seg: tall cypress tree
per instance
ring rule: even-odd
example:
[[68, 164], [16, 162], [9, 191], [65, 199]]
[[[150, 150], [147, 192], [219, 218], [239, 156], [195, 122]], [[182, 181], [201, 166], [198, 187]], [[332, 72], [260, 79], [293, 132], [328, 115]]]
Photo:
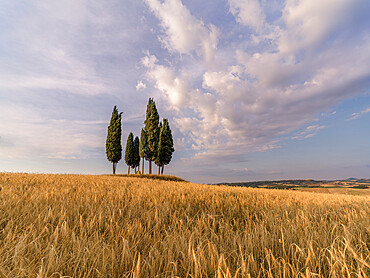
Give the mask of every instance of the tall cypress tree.
[[122, 113], [123, 112], [119, 113], [116, 106], [114, 106], [109, 126], [108, 125], [108, 130], [106, 142], [106, 152], [107, 158], [113, 165], [113, 174], [117, 173], [116, 172], [117, 163], [121, 160], [122, 156], [121, 133], [121, 121]]
[[130, 174], [130, 169], [133, 164], [134, 146], [133, 135], [131, 131], [127, 139], [125, 155], [125, 161], [128, 166], [128, 174]]
[[156, 164], [160, 166], [161, 168], [161, 173], [163, 176], [164, 169], [164, 165], [165, 165], [169, 164], [172, 158], [172, 154], [174, 151], [172, 133], [167, 119], [163, 119], [163, 123], [160, 131], [160, 135], [158, 147], [158, 154], [156, 160]]
[[135, 175], [137, 172], [137, 166], [139, 169], [140, 163], [139, 147], [140, 143], [139, 139], [136, 135], [134, 142], [133, 155], [133, 166], [135, 169]]
[[152, 166], [151, 162], [155, 160], [157, 155], [158, 142], [159, 138], [159, 116], [155, 103], [153, 99], [149, 98], [146, 114], [146, 119], [144, 123], [145, 125], [145, 132], [147, 136], [147, 140], [146, 157], [148, 161], [149, 159], [149, 174], [153, 173], [152, 172]]
[[163, 126], [161, 121], [159, 124], [159, 134], [157, 150], [157, 154], [155, 159], [155, 163], [158, 167], [158, 175], [160, 175], [160, 171], [162, 164], [162, 160], [160, 156], [159, 156], [161, 152], [162, 144], [163, 136], [161, 136], [162, 128]]
[[143, 128], [141, 131], [141, 135], [139, 147], [139, 155], [142, 159], [142, 174], [144, 174], [144, 162], [146, 150], [147, 145], [147, 141], [146, 134]]

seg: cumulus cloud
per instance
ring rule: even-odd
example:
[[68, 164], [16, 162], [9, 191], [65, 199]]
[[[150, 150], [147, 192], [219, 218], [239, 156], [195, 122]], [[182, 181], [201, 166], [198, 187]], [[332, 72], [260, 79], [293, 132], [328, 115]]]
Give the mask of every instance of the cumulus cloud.
[[[316, 115], [342, 100], [364, 92], [370, 83], [370, 70], [368, 66], [370, 59], [370, 37], [364, 26], [370, 22], [365, 20], [361, 28], [354, 29], [355, 15], [368, 6], [367, 1], [328, 1], [320, 2], [305, 0], [285, 2], [279, 20], [267, 22], [265, 13], [259, 1], [247, 1], [229, 0], [229, 8], [240, 28], [251, 27], [256, 32], [253, 42], [240, 41], [240, 47], [235, 41], [232, 47], [224, 46], [222, 33], [217, 37], [223, 48], [214, 49], [216, 55], [229, 57], [224, 64], [216, 69], [210, 66], [203, 66], [199, 72], [190, 72], [199, 62], [195, 60], [187, 60], [183, 68], [179, 62], [164, 66], [164, 61], [146, 56], [143, 61], [155, 60], [155, 64], [148, 67], [148, 74], [165, 99], [178, 111], [182, 113], [180, 118], [173, 117], [177, 128], [193, 142], [193, 149], [198, 151], [193, 158], [200, 161], [220, 161], [234, 157], [241, 162], [241, 154], [254, 150], [264, 151], [279, 147], [279, 137], [296, 130], [314, 120]], [[162, 3], [147, 0], [156, 16], [160, 18], [162, 27], [165, 33], [166, 46], [171, 52], [188, 53], [201, 47], [203, 37], [210, 42], [210, 31], [205, 27], [212, 23], [204, 23], [190, 14], [189, 10], [179, 1], [166, 1]], [[311, 124], [303, 131], [297, 134], [293, 139], [304, 139], [315, 135], [325, 126]]]
[[155, 0], [146, 0], [147, 3], [156, 16], [160, 19], [161, 25], [165, 33], [160, 39], [168, 50], [182, 54], [190, 54], [195, 51], [200, 56], [201, 56], [209, 63], [213, 63], [214, 57], [214, 52], [217, 46], [219, 31], [214, 25], [210, 24], [206, 25], [203, 21], [196, 18], [192, 15], [186, 7], [182, 4], [181, 0], [166, 0], [162, 2]]
[[229, 0], [230, 11], [235, 17], [238, 22], [244, 25], [249, 26], [253, 28], [258, 31], [262, 30], [264, 26], [265, 22], [265, 15], [258, 0]]
[[139, 80], [136, 86], [136, 90], [138, 91], [146, 88], [146, 84], [142, 82], [144, 81], [140, 80]]
[[161, 65], [156, 64], [157, 58], [153, 55], [149, 54], [142, 59], [142, 64], [148, 68], [147, 77], [150, 79], [155, 81], [155, 88], [162, 92], [170, 104], [172, 108], [177, 110], [181, 107], [185, 105], [188, 100], [188, 96], [189, 90], [186, 82], [175, 74], [175, 73], [171, 68]]
[[[210, 1], [205, 4], [201, 1], [162, 0], [128, 1], [93, 1], [83, 0], [62, 2], [37, 0], [29, 3], [9, 0], [4, 6], [3, 20], [0, 25], [0, 74], [1, 154], [28, 153], [28, 158], [37, 153], [45, 157], [73, 158], [88, 156], [95, 152], [98, 144], [103, 155], [106, 129], [102, 122], [116, 103], [124, 112], [124, 133], [131, 129], [135, 132], [141, 130], [147, 97], [155, 97], [162, 116], [169, 117], [177, 145], [174, 159], [179, 170], [184, 165], [222, 169], [221, 162], [228, 163], [227, 169], [245, 169], [250, 151], [266, 151], [280, 147], [281, 141], [293, 137], [302, 138], [312, 136], [324, 128], [319, 120], [312, 123], [322, 113], [331, 110], [334, 104], [368, 91], [370, 83], [370, 20], [368, 16], [370, 2], [366, 0], [313, 1], [307, 0], [268, 1], [246, 0]], [[360, 111], [351, 116], [355, 118], [365, 114]]]

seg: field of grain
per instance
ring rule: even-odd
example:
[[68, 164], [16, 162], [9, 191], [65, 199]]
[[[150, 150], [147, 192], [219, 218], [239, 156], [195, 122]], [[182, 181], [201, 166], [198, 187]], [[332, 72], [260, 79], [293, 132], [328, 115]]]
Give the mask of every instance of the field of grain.
[[355, 195], [359, 195], [366, 196], [366, 195], [370, 197], [370, 188], [362, 189], [356, 189], [345, 187], [333, 187], [335, 188], [325, 187], [323, 186], [319, 188], [301, 188], [297, 189], [300, 191], [309, 192], [321, 193], [332, 194], [342, 194]]
[[0, 277], [366, 277], [370, 276], [370, 196], [333, 195], [303, 192], [193, 184], [182, 182], [154, 180], [132, 177], [23, 174], [0, 173]]

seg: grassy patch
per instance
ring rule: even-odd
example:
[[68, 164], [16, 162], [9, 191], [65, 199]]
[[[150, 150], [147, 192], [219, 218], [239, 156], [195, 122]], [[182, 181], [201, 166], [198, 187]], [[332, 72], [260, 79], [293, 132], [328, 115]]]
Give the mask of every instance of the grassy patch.
[[357, 185], [349, 188], [358, 189], [367, 189], [370, 187], [368, 185], [364, 184], [359, 184], [361, 185]]

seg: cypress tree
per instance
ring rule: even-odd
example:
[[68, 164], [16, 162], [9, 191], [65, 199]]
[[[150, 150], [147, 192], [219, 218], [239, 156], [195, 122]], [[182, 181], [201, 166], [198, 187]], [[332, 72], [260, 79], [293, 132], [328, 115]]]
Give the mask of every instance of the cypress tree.
[[134, 142], [133, 155], [133, 166], [135, 169], [135, 175], [137, 172], [137, 167], [139, 170], [140, 162], [139, 147], [140, 143], [139, 139], [136, 135]]
[[119, 113], [116, 106], [114, 106], [109, 126], [108, 125], [108, 130], [106, 142], [106, 152], [107, 158], [113, 165], [113, 174], [115, 174], [116, 170], [117, 164], [122, 157], [121, 133], [121, 121], [122, 113], [123, 112]]
[[161, 121], [159, 124], [159, 136], [158, 140], [157, 155], [155, 159], [155, 163], [158, 167], [158, 175], [160, 175], [160, 171], [162, 164], [162, 160], [160, 156], [161, 150], [163, 144], [160, 142], [163, 140], [163, 136], [161, 137], [162, 128], [163, 126]]
[[153, 99], [149, 98], [146, 114], [146, 119], [144, 123], [145, 125], [145, 132], [147, 136], [147, 138], [146, 159], [149, 160], [149, 174], [153, 173], [152, 172], [152, 166], [151, 162], [156, 159], [157, 153], [158, 153], [157, 148], [158, 148], [159, 132], [159, 116], [155, 103]]
[[165, 165], [169, 164], [172, 158], [172, 154], [174, 151], [172, 133], [167, 119], [163, 119], [163, 124], [160, 132], [160, 136], [158, 149], [158, 153], [156, 161], [156, 165], [160, 165], [161, 169], [161, 173], [163, 176], [164, 169], [164, 165]]
[[131, 131], [130, 133], [127, 140], [126, 146], [125, 157], [125, 161], [128, 166], [128, 174], [130, 174], [130, 168], [133, 164], [134, 146], [133, 135]]
[[141, 130], [141, 135], [139, 147], [139, 155], [142, 159], [142, 174], [144, 174], [144, 162], [146, 149], [147, 141], [146, 135], [144, 129]]

